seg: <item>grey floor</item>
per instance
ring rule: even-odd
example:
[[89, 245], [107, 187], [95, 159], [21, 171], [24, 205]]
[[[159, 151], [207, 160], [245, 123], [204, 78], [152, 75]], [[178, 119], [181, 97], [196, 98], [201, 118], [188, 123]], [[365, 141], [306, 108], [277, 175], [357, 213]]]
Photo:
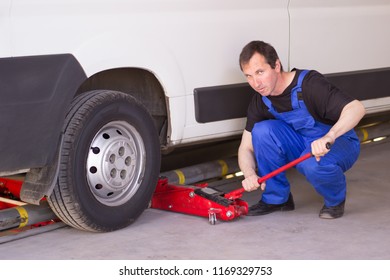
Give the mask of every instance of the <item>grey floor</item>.
[[[208, 259], [229, 260], [259, 259], [276, 260], [319, 260], [338, 259], [353, 260], [361, 259], [368, 260], [390, 260], [390, 141], [386, 140], [378, 143], [363, 145], [361, 155], [355, 166], [347, 172], [348, 194], [345, 216], [335, 220], [323, 220], [318, 218], [318, 213], [322, 205], [322, 200], [300, 174], [295, 170], [288, 171], [297, 210], [290, 212], [281, 212], [259, 217], [245, 217], [229, 222], [220, 222], [211, 226], [206, 218], [162, 211], [154, 209], [147, 209], [136, 222], [127, 228], [115, 232], [99, 234], [84, 232], [65, 226], [52, 231], [0, 244], [0, 259], [16, 260], [20, 259], [93, 260], [158, 260], [204, 260]], [[251, 204], [259, 198], [260, 192], [245, 194], [244, 198]], [[225, 188], [239, 188], [239, 181], [232, 181]]]

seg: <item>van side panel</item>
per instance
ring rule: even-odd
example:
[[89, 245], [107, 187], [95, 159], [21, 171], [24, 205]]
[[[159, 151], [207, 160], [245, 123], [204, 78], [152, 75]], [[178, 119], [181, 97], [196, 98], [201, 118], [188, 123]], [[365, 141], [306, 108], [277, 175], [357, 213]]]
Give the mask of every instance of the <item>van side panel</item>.
[[290, 68], [315, 69], [325, 74], [383, 68], [390, 67], [390, 58], [388, 54], [390, 47], [389, 33], [390, 19], [390, 0], [319, 0], [315, 1], [307, 0], [291, 0], [289, 4], [291, 41], [290, 60]]

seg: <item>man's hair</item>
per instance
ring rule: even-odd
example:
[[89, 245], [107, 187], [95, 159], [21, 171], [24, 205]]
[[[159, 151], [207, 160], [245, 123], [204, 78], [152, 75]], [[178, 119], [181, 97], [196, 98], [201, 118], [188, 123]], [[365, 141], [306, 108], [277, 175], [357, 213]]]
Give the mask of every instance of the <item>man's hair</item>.
[[[239, 62], [241, 70], [243, 70], [243, 65], [247, 64], [252, 57], [255, 53], [260, 53], [258, 54], [263, 55], [266, 61], [271, 67], [273, 69], [275, 68], [276, 64], [276, 62], [279, 58], [277, 53], [273, 46], [269, 44], [262, 41], [253, 41], [249, 43], [243, 48], [239, 57]], [[280, 62], [281, 67], [281, 71], [283, 71], [283, 67], [281, 63]]]

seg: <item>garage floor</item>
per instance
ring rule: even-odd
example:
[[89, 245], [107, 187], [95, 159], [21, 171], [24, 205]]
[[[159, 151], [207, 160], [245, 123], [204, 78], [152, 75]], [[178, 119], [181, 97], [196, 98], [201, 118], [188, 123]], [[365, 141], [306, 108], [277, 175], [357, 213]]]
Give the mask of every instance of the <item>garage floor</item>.
[[[160, 259], [177, 260], [203, 260], [207, 259], [230, 260], [258, 259], [279, 260], [319, 260], [338, 259], [353, 260], [361, 259], [368, 260], [390, 260], [390, 168], [390, 141], [386, 140], [378, 143], [363, 145], [359, 161], [347, 174], [348, 188], [345, 217], [334, 220], [323, 220], [318, 218], [318, 213], [322, 205], [322, 200], [295, 169], [288, 171], [297, 210], [290, 212], [281, 212], [259, 217], [244, 217], [231, 222], [219, 222], [213, 226], [205, 218], [151, 209], [147, 209], [136, 222], [127, 228], [115, 232], [100, 234], [84, 232], [65, 226], [40, 234], [1, 244], [0, 259], [16, 260], [20, 259], [93, 260], [121, 259], [146, 260]], [[221, 182], [223, 188], [234, 189], [240, 187], [240, 181]], [[260, 192], [245, 194], [244, 198], [251, 204], [258, 200]]]

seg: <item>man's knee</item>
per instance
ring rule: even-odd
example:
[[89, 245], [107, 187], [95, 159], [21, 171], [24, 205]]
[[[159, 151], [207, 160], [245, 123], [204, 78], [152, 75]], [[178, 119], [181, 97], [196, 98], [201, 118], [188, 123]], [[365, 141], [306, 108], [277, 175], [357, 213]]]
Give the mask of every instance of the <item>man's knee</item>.
[[280, 126], [281, 126], [281, 122], [277, 120], [264, 120], [266, 121], [262, 121], [255, 124], [252, 130], [252, 137], [255, 137], [260, 139], [264, 139], [264, 137], [270, 136], [271, 133]]

